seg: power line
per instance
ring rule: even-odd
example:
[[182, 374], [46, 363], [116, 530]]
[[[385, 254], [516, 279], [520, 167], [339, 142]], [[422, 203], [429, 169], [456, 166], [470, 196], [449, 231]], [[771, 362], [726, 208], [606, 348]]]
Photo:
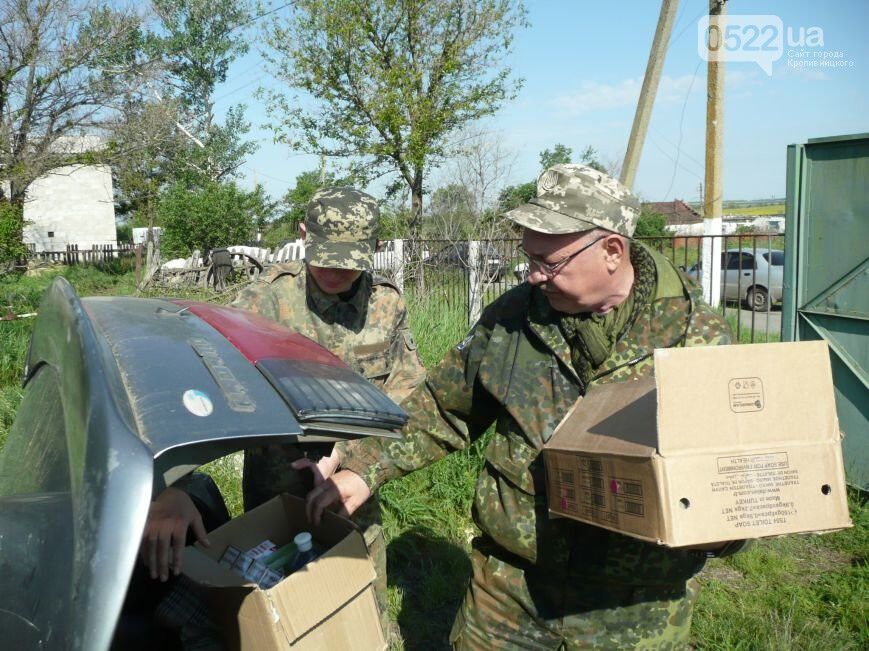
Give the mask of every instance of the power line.
[[681, 156], [683, 156], [698, 166], [701, 170], [705, 168], [705, 163], [698, 160], [685, 151], [681, 149], [661, 132], [651, 127], [649, 128], [654, 132], [656, 136], [664, 141], [679, 152]]
[[283, 9], [295, 4], [295, 1], [291, 1], [279, 6], [275, 8], [264, 12], [253, 17], [247, 21], [236, 26], [232, 31], [245, 27], [269, 15], [277, 12]]
[[660, 146], [653, 136], [649, 140], [657, 150], [671, 161], [673, 162], [676, 167], [702, 181], [703, 177], [698, 174], [694, 171], [684, 166], [682, 162], [678, 160]]
[[219, 96], [214, 98], [213, 101], [216, 102], [231, 96], [240, 91], [260, 81], [266, 74], [261, 74], [253, 79], [238, 87]]
[[675, 181], [679, 157], [683, 135], [683, 129], [687, 104], [695, 81], [701, 65], [703, 61], [700, 58], [694, 72], [690, 85], [686, 92], [685, 98], [682, 109], [679, 126], [679, 138], [676, 146], [677, 152], [670, 184], [666, 193], [665, 194], [665, 198], [669, 196]]

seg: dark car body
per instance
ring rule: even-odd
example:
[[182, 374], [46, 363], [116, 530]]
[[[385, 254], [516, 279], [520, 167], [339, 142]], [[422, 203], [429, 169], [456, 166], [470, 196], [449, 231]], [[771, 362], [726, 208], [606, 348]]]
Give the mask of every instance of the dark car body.
[[110, 646], [134, 566], [152, 494], [209, 461], [254, 444], [297, 441], [323, 442], [370, 435], [393, 436], [407, 416], [384, 395], [319, 345], [254, 314], [207, 304], [142, 298], [78, 298], [67, 282], [58, 278], [47, 291], [35, 323], [26, 365], [23, 400], [0, 457], [0, 637], [12, 649], [105, 649]]
[[[470, 247], [468, 241], [458, 241], [445, 246], [425, 259], [425, 264], [441, 268], [471, 269]], [[484, 273], [486, 280], [493, 281], [500, 280], [505, 274], [505, 263], [502, 255], [492, 243], [481, 242], [478, 249], [478, 268]]]

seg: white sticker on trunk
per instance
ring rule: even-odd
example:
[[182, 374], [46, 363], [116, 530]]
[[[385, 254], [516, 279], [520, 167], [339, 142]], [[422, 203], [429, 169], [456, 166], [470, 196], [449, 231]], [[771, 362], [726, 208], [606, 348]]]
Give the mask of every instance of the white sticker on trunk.
[[213, 411], [213, 403], [206, 393], [202, 391], [194, 389], [189, 389], [183, 393], [183, 404], [188, 411], [196, 416], [205, 417], [209, 416]]

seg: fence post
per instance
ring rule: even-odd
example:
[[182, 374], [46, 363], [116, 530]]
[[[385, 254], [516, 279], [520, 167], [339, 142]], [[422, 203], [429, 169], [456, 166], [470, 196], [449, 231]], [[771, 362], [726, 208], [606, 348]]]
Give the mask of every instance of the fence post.
[[704, 231], [702, 255], [702, 286], [703, 294], [708, 300], [710, 306], [714, 308], [719, 306], [721, 294], [721, 251], [722, 217], [704, 218]]
[[468, 321], [469, 325], [474, 323], [480, 318], [482, 307], [482, 291], [480, 255], [480, 242], [475, 240], [470, 240], [468, 248], [469, 281], [468, 300]]
[[404, 239], [397, 239], [393, 241], [393, 258], [392, 265], [394, 268], [394, 281], [403, 294], [404, 291], [404, 279], [405, 271], [404, 248]]

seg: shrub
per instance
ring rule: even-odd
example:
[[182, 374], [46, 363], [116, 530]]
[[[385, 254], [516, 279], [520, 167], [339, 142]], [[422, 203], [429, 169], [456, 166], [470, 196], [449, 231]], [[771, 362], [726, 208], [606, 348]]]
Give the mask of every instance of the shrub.
[[160, 224], [164, 227], [161, 245], [165, 256], [184, 256], [194, 249], [205, 250], [249, 241], [254, 230], [257, 217], [262, 206], [257, 194], [241, 190], [232, 183], [209, 183], [201, 188], [191, 190], [181, 183], [170, 187], [160, 200], [157, 210]]
[[0, 202], [0, 264], [13, 263], [26, 257], [27, 250], [22, 240], [22, 235], [24, 224], [22, 207], [6, 202]]

